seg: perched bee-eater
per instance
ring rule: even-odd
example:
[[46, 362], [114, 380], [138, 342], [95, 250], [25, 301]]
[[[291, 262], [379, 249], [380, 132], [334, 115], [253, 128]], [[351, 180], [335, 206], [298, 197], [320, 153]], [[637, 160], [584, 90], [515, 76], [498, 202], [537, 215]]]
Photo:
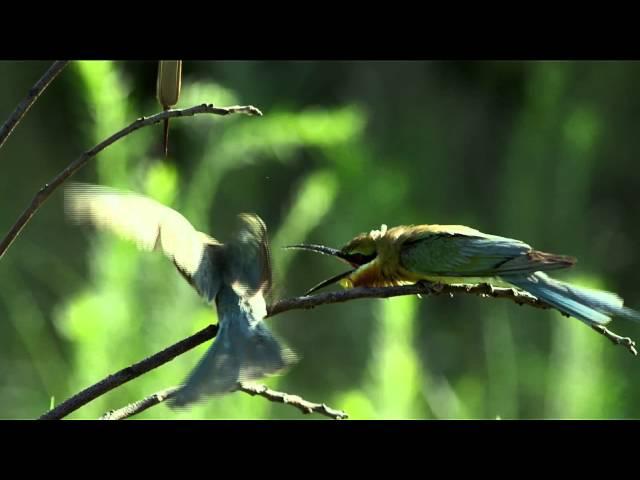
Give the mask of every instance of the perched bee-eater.
[[113, 232], [124, 238], [135, 241], [141, 250], [161, 250], [174, 264], [182, 275], [208, 303], [216, 303], [219, 321], [219, 329], [213, 344], [171, 400], [173, 406], [184, 407], [200, 400], [209, 395], [223, 394], [235, 390], [239, 382], [256, 380], [279, 371], [294, 362], [295, 356], [290, 350], [282, 347], [262, 321], [267, 314], [265, 297], [271, 290], [272, 276], [266, 226], [257, 215], [243, 214], [238, 217], [238, 225], [230, 241], [224, 244], [205, 234], [197, 231], [181, 214], [147, 197], [102, 186], [72, 183], [65, 191], [65, 204], [68, 216], [76, 222], [88, 223]]
[[615, 316], [640, 320], [640, 313], [623, 306], [623, 300], [613, 293], [580, 287], [553, 279], [543, 272], [568, 268], [575, 264], [576, 259], [572, 257], [541, 252], [518, 240], [487, 234], [465, 226], [453, 225], [432, 225], [400, 226], [389, 229], [383, 224], [381, 229], [358, 235], [339, 250], [320, 245], [293, 245], [287, 248], [297, 248], [334, 256], [349, 264], [352, 269], [316, 285], [308, 293], [339, 281], [345, 287], [370, 286], [389, 286], [415, 283], [422, 280], [446, 284], [464, 284], [487, 283], [499, 286], [514, 286], [531, 294], [562, 312], [590, 324], [606, 324]]

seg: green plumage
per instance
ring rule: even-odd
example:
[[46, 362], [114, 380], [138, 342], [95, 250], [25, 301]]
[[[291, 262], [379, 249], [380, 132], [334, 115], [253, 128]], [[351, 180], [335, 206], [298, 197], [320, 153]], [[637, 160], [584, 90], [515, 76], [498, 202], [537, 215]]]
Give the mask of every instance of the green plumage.
[[500, 285], [514, 286], [526, 291], [566, 314], [577, 318], [589, 324], [603, 324], [609, 322], [614, 315], [640, 320], [640, 314], [623, 306], [623, 299], [612, 293], [588, 289], [552, 279], [545, 272], [572, 267], [577, 261], [572, 257], [541, 252], [520, 241], [504, 237], [486, 234], [468, 227], [457, 225], [432, 225], [400, 226], [389, 229], [384, 225], [380, 229], [358, 235], [339, 250], [316, 245], [309, 246], [299, 245], [295, 247], [335, 255], [353, 266], [352, 270], [320, 284], [312, 290], [323, 287], [338, 280], [346, 287], [398, 285], [425, 280], [434, 282], [464, 284], [485, 282]]
[[528, 244], [508, 238], [478, 233], [471, 236], [462, 234], [426, 233], [410, 238], [404, 242], [400, 251], [400, 264], [409, 271], [427, 276], [464, 277], [492, 277], [504, 274], [525, 273], [563, 268], [572, 264], [571, 260], [563, 257], [535, 252]]

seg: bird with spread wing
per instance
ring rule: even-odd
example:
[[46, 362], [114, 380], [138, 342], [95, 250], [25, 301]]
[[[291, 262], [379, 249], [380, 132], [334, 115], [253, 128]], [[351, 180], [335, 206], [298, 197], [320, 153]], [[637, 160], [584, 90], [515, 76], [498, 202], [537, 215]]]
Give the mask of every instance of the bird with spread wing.
[[271, 262], [266, 225], [256, 214], [240, 214], [231, 239], [225, 245], [212, 237], [196, 230], [186, 218], [176, 211], [145, 196], [98, 185], [72, 183], [65, 190], [65, 208], [68, 216], [76, 223], [88, 223], [136, 243], [139, 249], [147, 251], [159, 250], [172, 261], [180, 273], [206, 302], [216, 305], [219, 319], [219, 331], [212, 345], [171, 400], [171, 406], [185, 407], [212, 395], [219, 395], [235, 390], [239, 382], [256, 380], [281, 371], [295, 361], [295, 354], [280, 344], [262, 321], [267, 314], [265, 298], [272, 288]]

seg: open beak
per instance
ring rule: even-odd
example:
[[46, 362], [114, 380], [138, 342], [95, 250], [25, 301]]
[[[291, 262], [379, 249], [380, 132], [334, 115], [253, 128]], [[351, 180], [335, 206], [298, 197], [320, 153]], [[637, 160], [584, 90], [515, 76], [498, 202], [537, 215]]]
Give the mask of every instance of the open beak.
[[352, 269], [342, 273], [321, 282], [310, 289], [304, 294], [306, 296], [310, 295], [316, 291], [327, 286], [337, 282], [348, 276], [352, 274], [356, 269]]
[[307, 251], [311, 251], [322, 254], [327, 255], [333, 256], [353, 266], [356, 266], [349, 260], [349, 256], [345, 254], [340, 250], [325, 246], [321, 245], [311, 244], [296, 244], [283, 247], [286, 249], [298, 249]]
[[311, 251], [318, 253], [335, 257], [348, 264], [354, 268], [330, 278], [316, 285], [304, 294], [309, 295], [318, 290], [341, 280], [352, 274], [362, 263], [357, 260], [353, 255], [346, 254], [339, 250], [321, 245], [307, 244], [297, 244], [295, 245], [285, 246], [284, 249], [297, 249]]

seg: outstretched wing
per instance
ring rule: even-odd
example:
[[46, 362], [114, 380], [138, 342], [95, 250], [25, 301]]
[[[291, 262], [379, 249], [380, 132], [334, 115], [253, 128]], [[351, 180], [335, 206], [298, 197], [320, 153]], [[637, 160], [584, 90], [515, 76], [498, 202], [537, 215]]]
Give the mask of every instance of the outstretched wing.
[[565, 256], [550, 254], [534, 250], [528, 245], [518, 240], [486, 234], [466, 227], [456, 226], [442, 226], [436, 225], [429, 229], [421, 229], [405, 239], [400, 254], [402, 266], [412, 272], [428, 276], [459, 277], [489, 277], [512, 274], [519, 274], [567, 268], [575, 263], [575, 258]]
[[238, 284], [250, 297], [259, 291], [265, 296], [270, 293], [272, 286], [272, 277], [271, 256], [266, 226], [260, 217], [254, 214], [239, 214], [232, 239], [227, 244], [227, 253], [225, 257], [227, 264], [227, 273], [233, 277], [229, 280]]
[[108, 230], [125, 239], [135, 242], [139, 249], [147, 251], [160, 250], [172, 261], [187, 281], [208, 301], [212, 301], [219, 287], [220, 275], [217, 265], [221, 245], [213, 238], [196, 230], [181, 214], [170, 208], [144, 196], [103, 186], [77, 183], [71, 183], [65, 190], [65, 209], [70, 219], [77, 223], [89, 223], [101, 229]]

